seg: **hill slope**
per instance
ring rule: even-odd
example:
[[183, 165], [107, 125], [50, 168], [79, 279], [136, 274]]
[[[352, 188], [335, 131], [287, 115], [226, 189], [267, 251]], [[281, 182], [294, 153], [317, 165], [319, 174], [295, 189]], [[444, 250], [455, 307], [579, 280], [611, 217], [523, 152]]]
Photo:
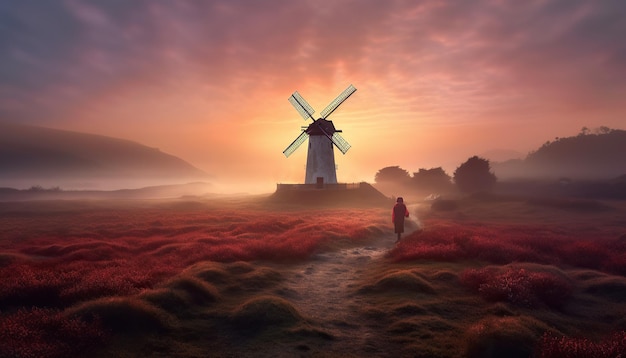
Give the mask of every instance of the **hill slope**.
[[626, 130], [612, 130], [606, 133], [598, 134], [583, 134], [571, 137], [560, 138], [552, 142], [548, 142], [536, 151], [531, 153], [524, 160], [513, 160], [502, 163], [494, 163], [492, 167], [499, 179], [516, 178], [549, 178], [568, 177], [574, 179], [611, 179], [626, 174]]
[[37, 184], [48, 183], [55, 185], [64, 185], [54, 183], [108, 181], [120, 181], [129, 182], [138, 181], [165, 182], [206, 179], [208, 175], [180, 158], [161, 152], [157, 149], [148, 147], [132, 141], [97, 135], [25, 125], [0, 122], [0, 186], [23, 181], [29, 181]]

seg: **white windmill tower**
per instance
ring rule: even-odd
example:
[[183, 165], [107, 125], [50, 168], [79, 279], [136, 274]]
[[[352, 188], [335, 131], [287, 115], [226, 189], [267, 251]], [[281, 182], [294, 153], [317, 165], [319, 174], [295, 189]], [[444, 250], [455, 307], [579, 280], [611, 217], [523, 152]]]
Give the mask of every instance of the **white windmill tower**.
[[313, 116], [314, 110], [296, 90], [289, 99], [289, 101], [305, 120], [311, 119], [313, 122], [307, 127], [303, 127], [303, 131], [283, 152], [287, 158], [290, 155], [308, 138], [309, 144], [306, 166], [305, 184], [316, 184], [320, 185], [325, 183], [336, 184], [337, 180], [333, 145], [337, 147], [344, 155], [351, 146], [339, 133], [343, 131], [335, 129], [333, 122], [325, 119], [332, 113], [351, 95], [357, 90], [351, 84], [320, 113], [321, 117], [316, 120]]

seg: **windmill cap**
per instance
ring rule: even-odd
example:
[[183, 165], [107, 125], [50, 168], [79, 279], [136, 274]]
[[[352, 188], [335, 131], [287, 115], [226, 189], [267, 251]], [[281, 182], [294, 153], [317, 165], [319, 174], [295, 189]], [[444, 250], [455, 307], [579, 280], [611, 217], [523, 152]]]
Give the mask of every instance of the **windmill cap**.
[[403, 198], [402, 197], [398, 197], [396, 201], [400, 203], [404, 202], [403, 201]]

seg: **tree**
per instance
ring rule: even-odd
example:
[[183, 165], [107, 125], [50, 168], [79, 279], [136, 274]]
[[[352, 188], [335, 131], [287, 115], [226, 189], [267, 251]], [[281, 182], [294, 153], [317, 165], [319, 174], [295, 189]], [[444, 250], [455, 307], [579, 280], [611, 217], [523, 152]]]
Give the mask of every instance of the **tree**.
[[391, 166], [380, 169], [375, 176], [375, 182], [380, 184], [381, 183], [405, 184], [409, 182], [410, 178], [409, 172], [403, 169], [398, 166]]
[[608, 134], [612, 132], [614, 130], [606, 126], [601, 126], [597, 128], [595, 128], [594, 133], [601, 135], [606, 134]]
[[496, 182], [497, 178], [491, 171], [490, 164], [488, 160], [477, 156], [473, 156], [455, 170], [454, 175], [454, 180], [459, 189], [463, 192], [468, 192], [488, 191], [492, 189]]
[[412, 178], [413, 182], [418, 189], [421, 189], [439, 192], [449, 190], [451, 186], [451, 177], [440, 167], [436, 168], [426, 169], [421, 168], [418, 172], [414, 172]]
[[577, 135], [581, 136], [588, 135], [590, 133], [590, 129], [588, 127], [584, 126], [581, 129], [580, 133]]

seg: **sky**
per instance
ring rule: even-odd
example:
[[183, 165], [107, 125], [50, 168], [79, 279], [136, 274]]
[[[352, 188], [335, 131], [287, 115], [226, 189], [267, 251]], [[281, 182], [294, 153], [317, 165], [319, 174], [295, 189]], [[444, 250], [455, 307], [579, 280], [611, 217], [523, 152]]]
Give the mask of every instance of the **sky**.
[[345, 155], [335, 150], [339, 182], [372, 181], [380, 168], [397, 165], [411, 173], [423, 168], [443, 167], [449, 174], [469, 157], [493, 150], [512, 150], [524, 155], [551, 139], [579, 134], [581, 127], [626, 129], [626, 2], [619, 0], [438, 1], [386, 0], [276, 0], [172, 1], [158, 0], [54, 1], [24, 0], [0, 2], [0, 120], [99, 134], [133, 140], [181, 158], [210, 174], [215, 183], [226, 191], [272, 191], [277, 183], [304, 182], [306, 145], [286, 159], [282, 153], [306, 124], [286, 99], [296, 90], [319, 112], [351, 83], [358, 90], [329, 117], [352, 147]]

